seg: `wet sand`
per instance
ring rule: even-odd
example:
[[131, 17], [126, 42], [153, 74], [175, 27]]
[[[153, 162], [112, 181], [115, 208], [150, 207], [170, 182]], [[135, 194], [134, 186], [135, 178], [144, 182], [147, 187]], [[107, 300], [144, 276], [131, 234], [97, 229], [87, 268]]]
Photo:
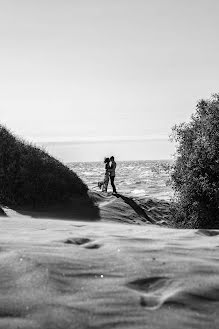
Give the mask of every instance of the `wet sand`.
[[[71, 328], [131, 328], [219, 328], [219, 230], [179, 230], [162, 227], [145, 223], [144, 225], [118, 223], [104, 219], [95, 222], [36, 219], [10, 212], [7, 218], [1, 217], [0, 245], [0, 328], [29, 328], [62, 329]], [[111, 211], [108, 201], [103, 200], [101, 212], [115, 217], [115, 203]], [[121, 222], [121, 216], [117, 216]]]

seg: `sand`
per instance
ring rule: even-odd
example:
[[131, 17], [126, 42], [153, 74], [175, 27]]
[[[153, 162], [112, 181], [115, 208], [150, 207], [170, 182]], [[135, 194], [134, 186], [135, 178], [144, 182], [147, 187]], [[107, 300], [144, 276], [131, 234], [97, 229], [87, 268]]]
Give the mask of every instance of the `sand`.
[[[43, 328], [47, 329], [86, 328], [94, 329], [115, 328], [219, 328], [219, 230], [178, 230], [151, 224], [146, 220], [141, 222], [141, 217], [125, 202], [112, 197], [106, 198], [96, 195], [100, 208], [101, 220], [95, 221], [36, 219], [7, 211], [9, 217], [1, 217], [0, 248], [0, 328]], [[135, 224], [126, 223], [125, 218], [130, 216], [136, 220]]]

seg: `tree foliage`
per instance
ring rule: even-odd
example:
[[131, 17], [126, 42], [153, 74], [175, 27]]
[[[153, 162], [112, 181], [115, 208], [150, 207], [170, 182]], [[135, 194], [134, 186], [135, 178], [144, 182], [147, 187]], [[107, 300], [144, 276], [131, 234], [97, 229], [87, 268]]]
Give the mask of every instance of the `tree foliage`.
[[64, 202], [77, 195], [87, 195], [88, 188], [76, 174], [66, 166], [42, 150], [23, 141], [12, 134], [4, 127], [0, 125], [0, 204], [9, 207], [19, 206], [42, 207], [54, 204], [58, 202]]
[[219, 164], [219, 94], [215, 94], [211, 99], [199, 101], [196, 107], [196, 112], [191, 118], [191, 122], [181, 124], [173, 128], [173, 139], [177, 144], [177, 155], [175, 163], [173, 167], [172, 176], [172, 182], [175, 192], [175, 203], [173, 203], [172, 212], [175, 222], [180, 226], [195, 228], [208, 228], [219, 227]]

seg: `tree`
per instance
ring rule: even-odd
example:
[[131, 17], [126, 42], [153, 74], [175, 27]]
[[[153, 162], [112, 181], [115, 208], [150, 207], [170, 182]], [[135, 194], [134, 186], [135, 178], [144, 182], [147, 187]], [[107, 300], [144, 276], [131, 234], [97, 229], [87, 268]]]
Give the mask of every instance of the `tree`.
[[172, 206], [172, 213], [174, 220], [177, 225], [192, 228], [219, 228], [219, 94], [215, 94], [208, 100], [202, 100], [197, 103], [195, 115], [193, 114], [189, 123], [183, 123], [173, 128], [173, 139], [177, 144], [176, 159], [171, 176], [172, 180], [172, 185], [175, 191], [175, 201]]

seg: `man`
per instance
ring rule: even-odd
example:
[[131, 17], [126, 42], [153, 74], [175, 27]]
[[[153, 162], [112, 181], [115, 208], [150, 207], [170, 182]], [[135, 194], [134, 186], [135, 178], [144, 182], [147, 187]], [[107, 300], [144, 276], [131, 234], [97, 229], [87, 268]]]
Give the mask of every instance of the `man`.
[[112, 155], [110, 158], [111, 164], [109, 172], [110, 170], [110, 180], [113, 191], [113, 194], [116, 194], [117, 193], [116, 188], [114, 182], [115, 178], [116, 162], [115, 163], [114, 158]]

